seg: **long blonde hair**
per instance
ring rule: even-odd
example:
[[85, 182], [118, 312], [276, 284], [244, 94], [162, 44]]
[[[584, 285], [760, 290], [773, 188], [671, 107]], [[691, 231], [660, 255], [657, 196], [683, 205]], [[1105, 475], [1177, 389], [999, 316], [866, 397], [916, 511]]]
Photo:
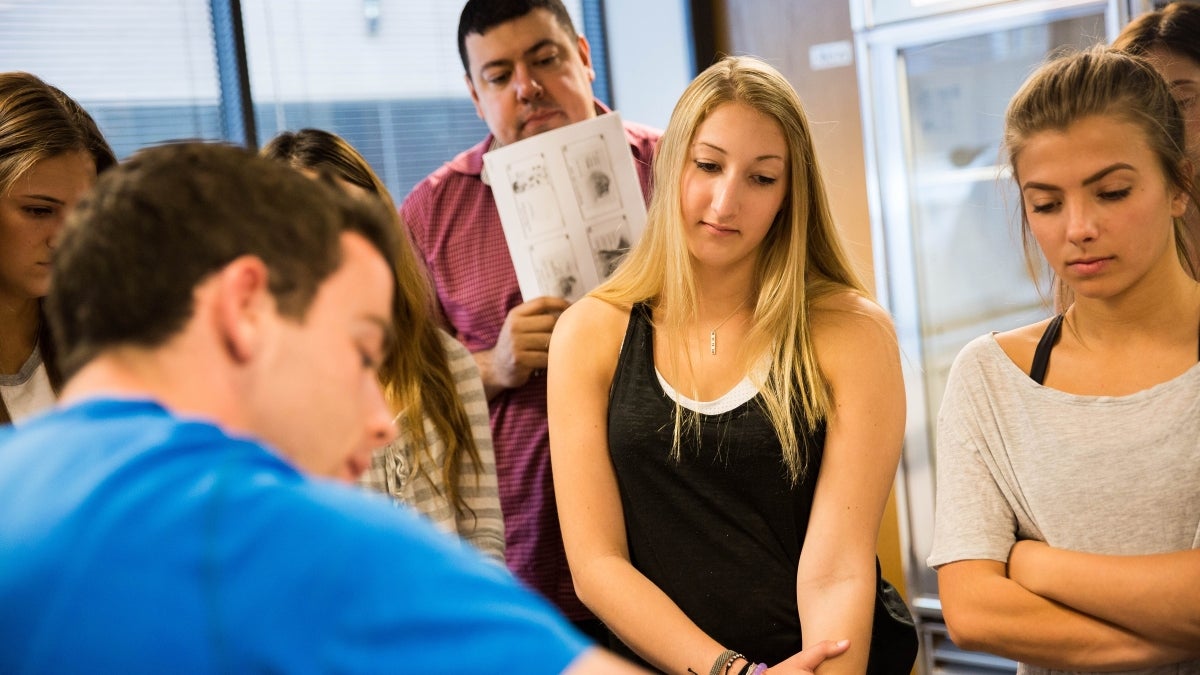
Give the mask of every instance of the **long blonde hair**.
[[[407, 337], [394, 343], [380, 366], [379, 377], [384, 393], [393, 409], [401, 412], [400, 425], [411, 434], [418, 453], [430, 453], [423, 420], [428, 418], [446, 446], [440, 484], [426, 475], [434, 491], [445, 487], [447, 499], [460, 514], [471, 510], [458, 491], [463, 453], [469, 456], [477, 472], [482, 465], [468, 416], [460, 399], [433, 311], [433, 297], [425, 271], [405, 237], [401, 234], [395, 257], [395, 273], [397, 281], [394, 321]], [[296, 168], [324, 172], [353, 184], [378, 197], [392, 214], [398, 213], [386, 187], [361, 154], [341, 137], [319, 129], [303, 129], [297, 132], [283, 132], [271, 140], [261, 151], [264, 156], [286, 161]], [[397, 214], [396, 225], [402, 228]]]
[[[734, 102], [744, 104], [778, 122], [786, 140], [789, 188], [779, 212], [760, 247], [755, 269], [755, 302], [744, 354], [769, 356], [769, 365], [765, 381], [757, 383], [765, 412], [781, 442], [785, 466], [794, 482], [804, 475], [811, 448], [805, 447], [805, 431], [817, 430], [833, 409], [833, 392], [818, 363], [811, 337], [811, 307], [818, 300], [843, 290], [868, 295], [845, 254], [831, 215], [803, 107], [794, 89], [778, 71], [755, 57], [726, 57], [704, 71], [688, 86], [675, 107], [654, 159], [655, 191], [649, 209], [646, 231], [611, 278], [591, 295], [622, 308], [644, 302], [657, 309], [657, 328], [668, 337], [681, 334], [697, 317], [698, 302], [691, 257], [684, 238], [681, 179], [697, 129], [719, 105]], [[678, 454], [683, 428], [698, 419], [676, 403], [674, 453]], [[802, 418], [804, 429], [797, 429], [796, 420]]]

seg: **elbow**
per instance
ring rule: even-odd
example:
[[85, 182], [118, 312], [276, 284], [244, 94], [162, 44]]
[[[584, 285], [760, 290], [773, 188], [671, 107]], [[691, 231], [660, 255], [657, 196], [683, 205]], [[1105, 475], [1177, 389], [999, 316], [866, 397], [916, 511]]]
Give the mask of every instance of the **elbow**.
[[596, 607], [595, 603], [602, 589], [595, 584], [589, 583], [578, 574], [572, 572], [572, 582], [575, 594], [583, 605], [594, 613]]
[[595, 582], [596, 574], [589, 574], [588, 570], [591, 566], [568, 560], [572, 584], [576, 596], [590, 611], [595, 612], [595, 602], [603, 591], [603, 585]]
[[995, 634], [994, 625], [989, 631], [989, 623], [970, 607], [965, 607], [960, 603], [947, 602], [943, 597], [943, 617], [950, 640], [959, 648], [968, 651], [994, 651], [994, 647], [991, 643], [989, 638]]
[[969, 560], [951, 563], [938, 568], [939, 593], [943, 618], [951, 641], [961, 649], [996, 653], [1009, 652], [1011, 645], [1005, 644], [1007, 638], [1012, 638], [1012, 629], [1025, 623], [1023, 618], [1014, 614], [1023, 614], [1020, 603], [1014, 603], [1011, 597], [1017, 586], [1003, 576], [1003, 565], [994, 561]]
[[989, 645], [983, 640], [982, 636], [971, 627], [967, 627], [960, 623], [947, 620], [946, 623], [947, 631], [951, 642], [960, 649], [968, 651], [989, 651]]
[[581, 603], [597, 616], [603, 619], [606, 608], [611, 608], [614, 597], [614, 588], [625, 588], [629, 580], [628, 571], [632, 570], [627, 557], [611, 552], [604, 552], [578, 560], [568, 559], [574, 592]]

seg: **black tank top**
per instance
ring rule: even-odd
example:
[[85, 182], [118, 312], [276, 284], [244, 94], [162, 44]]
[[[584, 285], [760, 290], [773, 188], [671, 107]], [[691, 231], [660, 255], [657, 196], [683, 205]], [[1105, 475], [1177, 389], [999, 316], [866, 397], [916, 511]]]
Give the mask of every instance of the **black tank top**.
[[[810, 512], [824, 439], [824, 426], [806, 438], [810, 453], [806, 478], [793, 486], [783, 462], [780, 442], [756, 397], [728, 412], [716, 415], [699, 415], [700, 434], [685, 426], [679, 460], [671, 457], [675, 404], [658, 383], [653, 361], [653, 329], [649, 307], [638, 305], [633, 308], [609, 396], [608, 441], [621, 497], [632, 564], [667, 594], [699, 627], [720, 643], [758, 662], [775, 663], [798, 652], [802, 643], [796, 603], [796, 569]], [[613, 645], [621, 653], [632, 654], [622, 645]]]
[[[1051, 351], [1058, 341], [1061, 335], [1061, 328], [1065, 314], [1059, 314], [1052, 319], [1047, 326], [1036, 348], [1030, 372], [1030, 377], [1039, 384], [1043, 384], [1048, 368]], [[1198, 344], [1198, 360], [1200, 360], [1200, 344]]]

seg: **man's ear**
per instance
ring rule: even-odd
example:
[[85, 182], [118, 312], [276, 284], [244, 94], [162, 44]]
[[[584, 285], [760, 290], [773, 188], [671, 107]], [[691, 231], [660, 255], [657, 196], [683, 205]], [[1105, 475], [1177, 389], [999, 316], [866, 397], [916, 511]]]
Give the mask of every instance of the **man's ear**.
[[468, 89], [471, 98], [476, 110], [477, 116], [486, 123], [486, 119], [483, 113], [478, 94], [476, 90], [472, 79], [470, 73], [464, 73], [464, 80]]
[[594, 82], [596, 77], [596, 73], [591, 60], [590, 51], [590, 45], [586, 37], [581, 33], [577, 35], [578, 45], [578, 52], [582, 63], [588, 73], [588, 77], [589, 81]]
[[235, 362], [244, 363], [252, 359], [260, 349], [266, 324], [276, 314], [275, 304], [268, 285], [269, 272], [264, 262], [256, 256], [242, 256], [231, 262], [218, 273], [216, 281], [216, 319], [218, 332], [230, 356]]

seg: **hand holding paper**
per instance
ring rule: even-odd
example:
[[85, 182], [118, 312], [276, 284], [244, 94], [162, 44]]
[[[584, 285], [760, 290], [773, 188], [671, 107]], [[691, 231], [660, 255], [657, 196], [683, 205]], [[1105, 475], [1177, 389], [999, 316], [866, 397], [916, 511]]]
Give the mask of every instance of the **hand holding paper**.
[[483, 380], [486, 395], [489, 400], [502, 390], [520, 386], [526, 383], [533, 371], [546, 368], [551, 333], [559, 316], [569, 305], [568, 301], [554, 297], [540, 297], [516, 306], [508, 313], [494, 348], [474, 354]]

